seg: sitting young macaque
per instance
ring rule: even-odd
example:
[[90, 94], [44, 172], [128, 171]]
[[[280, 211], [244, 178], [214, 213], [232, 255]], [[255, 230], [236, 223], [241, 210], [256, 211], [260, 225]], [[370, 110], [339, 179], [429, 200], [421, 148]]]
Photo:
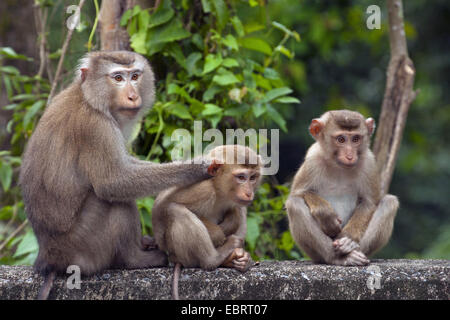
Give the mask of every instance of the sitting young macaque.
[[381, 197], [379, 179], [374, 156], [369, 148], [370, 138], [376, 126], [372, 118], [365, 119], [360, 113], [346, 110], [328, 111], [317, 119], [312, 120], [309, 130], [316, 141], [308, 151], [303, 164], [295, 176], [289, 197], [286, 203], [291, 232], [296, 242], [309, 256], [315, 262], [340, 265], [367, 265], [369, 261], [367, 257], [386, 245], [392, 233], [394, 220], [399, 204], [397, 198], [391, 194]]
[[252, 262], [250, 255], [243, 249], [246, 232], [246, 208], [253, 200], [255, 190], [259, 184], [261, 175], [260, 171], [261, 165], [260, 157], [252, 150], [246, 147], [238, 145], [227, 145], [214, 148], [208, 155], [212, 162], [208, 170], [213, 178], [185, 187], [177, 187], [166, 190], [157, 197], [152, 212], [152, 217], [154, 236], [159, 249], [167, 251], [169, 255], [169, 260], [176, 264], [173, 288], [174, 299], [178, 297], [176, 280], [179, 276], [179, 265], [186, 267], [200, 267], [206, 270], [212, 270], [220, 266], [231, 267], [243, 272], [251, 266]]

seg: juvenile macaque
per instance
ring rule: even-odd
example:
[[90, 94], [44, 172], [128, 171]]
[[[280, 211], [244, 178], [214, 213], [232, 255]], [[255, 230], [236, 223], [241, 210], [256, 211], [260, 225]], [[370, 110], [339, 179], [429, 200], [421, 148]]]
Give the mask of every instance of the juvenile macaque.
[[370, 138], [375, 128], [375, 124], [372, 118], [365, 119], [360, 113], [345, 110], [327, 112], [317, 119], [313, 119], [309, 128], [311, 134], [316, 141], [308, 151], [303, 164], [295, 176], [290, 195], [286, 203], [291, 232], [296, 242], [309, 256], [315, 262], [340, 265], [367, 265], [369, 261], [367, 257], [384, 246], [388, 241], [392, 233], [394, 220], [399, 204], [397, 198], [391, 194], [380, 197], [379, 173], [378, 174], [373, 153], [369, 150]]
[[168, 187], [188, 185], [209, 177], [207, 172], [208, 164], [179, 163], [159, 164], [138, 160], [127, 153], [126, 142], [134, 126], [154, 103], [154, 75], [147, 61], [141, 56], [132, 52], [92, 52], [82, 59], [76, 78], [70, 86], [54, 98], [46, 109], [29, 142], [23, 157], [20, 179], [27, 214], [39, 242], [39, 253], [35, 263], [35, 270], [47, 277], [38, 298], [47, 298], [56, 273], [65, 273], [68, 265], [78, 265], [85, 276], [107, 268], [141, 268], [167, 265], [167, 255], [161, 250], [144, 250], [154, 248], [154, 241], [148, 238], [142, 238], [139, 215], [135, 202], [136, 198], [157, 194]]
[[178, 299], [177, 282], [180, 270], [179, 265], [186, 267], [200, 267], [206, 270], [212, 270], [220, 266], [231, 267], [243, 272], [251, 266], [252, 261], [248, 252], [243, 249], [246, 232], [246, 208], [253, 200], [255, 191], [260, 181], [261, 160], [255, 152], [248, 148], [238, 145], [218, 146], [210, 152], [209, 157], [212, 161], [209, 171], [213, 178], [199, 182], [188, 187], [178, 187], [172, 188], [159, 194], [155, 202], [152, 212], [153, 229], [156, 242], [160, 249], [168, 252], [170, 261], [176, 264], [173, 287], [173, 297]]

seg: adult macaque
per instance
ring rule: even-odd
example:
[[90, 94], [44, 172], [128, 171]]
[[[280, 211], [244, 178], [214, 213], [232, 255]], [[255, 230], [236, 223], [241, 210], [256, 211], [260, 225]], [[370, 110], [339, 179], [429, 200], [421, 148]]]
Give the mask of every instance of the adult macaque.
[[185, 267], [200, 267], [206, 270], [211, 270], [221, 266], [231, 267], [243, 272], [251, 266], [252, 261], [249, 254], [243, 248], [246, 232], [246, 208], [253, 200], [255, 191], [260, 181], [261, 160], [255, 152], [248, 148], [238, 145], [228, 145], [214, 148], [209, 155], [212, 160], [209, 173], [214, 177], [187, 187], [178, 187], [172, 188], [159, 194], [155, 202], [152, 212], [153, 229], [156, 242], [159, 248], [169, 253], [169, 260], [176, 264], [173, 287], [173, 298], [178, 299], [178, 279], [181, 265]]
[[316, 262], [340, 265], [367, 265], [369, 261], [367, 257], [384, 246], [388, 241], [392, 233], [394, 220], [399, 204], [397, 198], [391, 194], [380, 197], [379, 173], [378, 174], [373, 153], [369, 150], [370, 138], [375, 128], [375, 124], [372, 118], [365, 119], [360, 113], [345, 110], [327, 112], [317, 119], [313, 119], [309, 129], [316, 142], [309, 148], [304, 162], [294, 179], [290, 195], [286, 203], [291, 232], [298, 245]]
[[164, 252], [159, 250], [143, 250], [153, 246], [151, 239], [142, 238], [139, 215], [135, 202], [136, 198], [157, 194], [168, 187], [189, 185], [209, 177], [206, 164], [181, 163], [159, 164], [138, 160], [127, 153], [126, 142], [132, 129], [153, 104], [155, 91], [153, 73], [147, 61], [141, 56], [132, 52], [91, 52], [82, 59], [77, 76], [71, 85], [54, 98], [46, 109], [29, 142], [23, 157], [20, 179], [27, 214], [39, 243], [39, 253], [35, 263], [35, 270], [47, 277], [38, 298], [47, 298], [56, 273], [65, 273], [68, 265], [78, 265], [85, 276], [107, 268], [141, 268], [167, 265], [167, 258]]

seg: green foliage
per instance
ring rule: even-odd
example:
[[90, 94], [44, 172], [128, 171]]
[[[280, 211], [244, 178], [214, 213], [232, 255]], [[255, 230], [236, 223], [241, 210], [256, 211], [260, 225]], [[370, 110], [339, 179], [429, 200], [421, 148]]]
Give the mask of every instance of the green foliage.
[[[283, 46], [289, 39], [300, 40], [299, 34], [276, 22], [269, 24], [259, 14], [265, 11], [265, 5], [257, 3], [253, 9], [239, 1], [203, 0], [201, 9], [193, 5], [190, 1], [165, 1], [156, 9], [143, 9], [138, 6], [125, 12], [120, 24], [128, 29], [131, 41], [131, 47], [137, 52], [147, 56], [162, 80], [158, 83], [157, 102], [143, 123], [141, 132], [134, 146], [137, 156], [156, 161], [172, 160], [168, 157], [174, 145], [170, 140], [173, 130], [180, 128], [192, 129], [194, 120], [202, 120], [205, 131], [208, 127], [229, 128], [256, 126], [266, 126], [272, 122], [287, 132], [286, 122], [282, 114], [286, 104], [299, 104], [299, 100], [289, 95], [294, 91], [286, 86], [274, 67], [283, 55], [291, 58], [295, 55]], [[293, 258], [299, 255], [293, 249], [293, 242], [288, 233], [278, 234], [277, 224], [284, 219], [283, 200], [287, 193], [287, 189], [277, 185], [273, 191], [271, 185], [266, 182], [250, 210], [248, 225], [248, 248], [255, 258]], [[152, 197], [138, 201], [144, 233], [151, 233], [151, 214]], [[279, 34], [281, 41], [268, 42], [265, 35], [272, 32]], [[243, 18], [237, 14], [242, 7], [251, 11]]]
[[284, 208], [284, 204], [289, 194], [289, 187], [282, 185], [277, 185], [273, 188], [271, 183], [267, 182], [261, 185], [257, 192], [254, 203], [248, 209], [246, 244], [246, 248], [251, 254], [254, 259], [275, 259], [280, 260], [300, 258], [300, 254], [290, 233], [286, 228], [288, 223]]

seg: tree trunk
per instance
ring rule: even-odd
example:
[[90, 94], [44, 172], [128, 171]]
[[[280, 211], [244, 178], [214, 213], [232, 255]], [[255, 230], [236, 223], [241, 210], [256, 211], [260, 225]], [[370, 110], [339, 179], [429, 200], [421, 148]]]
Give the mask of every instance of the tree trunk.
[[409, 108], [416, 95], [413, 89], [415, 70], [412, 60], [408, 56], [403, 17], [403, 9], [401, 0], [387, 0], [391, 56], [387, 72], [387, 79], [385, 92], [377, 131], [374, 143], [373, 150], [377, 160], [377, 164], [381, 177], [381, 190], [382, 194], [387, 194], [395, 166], [395, 164], [403, 133]]
[[127, 31], [120, 26], [120, 20], [124, 12], [135, 5], [135, 0], [108, 0], [106, 1], [102, 1], [99, 18], [100, 32], [101, 50], [111, 51], [114, 50], [130, 50], [129, 37]]

